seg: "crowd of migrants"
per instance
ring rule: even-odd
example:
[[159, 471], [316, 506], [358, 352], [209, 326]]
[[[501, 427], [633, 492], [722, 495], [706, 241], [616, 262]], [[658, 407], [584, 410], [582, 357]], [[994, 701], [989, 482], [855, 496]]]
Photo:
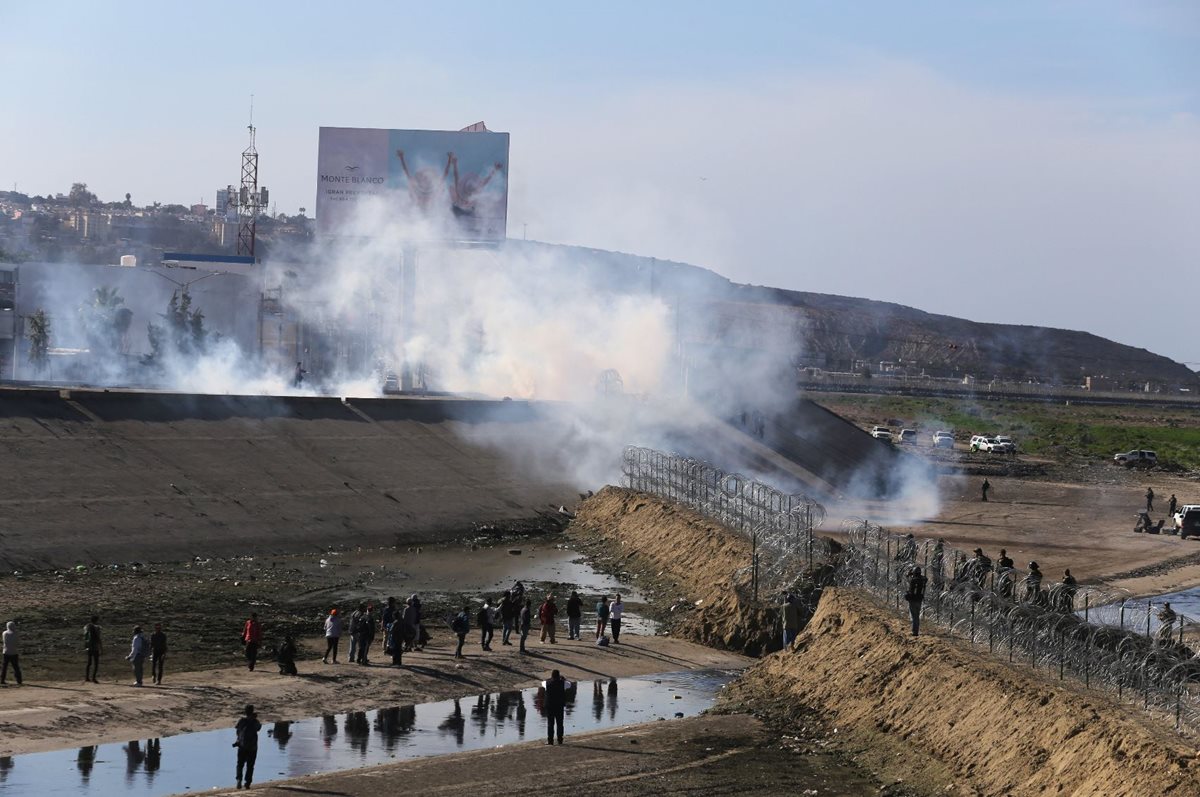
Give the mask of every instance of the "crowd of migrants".
[[[330, 608], [322, 627], [326, 644], [322, 664], [338, 665], [343, 635], [348, 638], [348, 663], [371, 665], [370, 654], [377, 639], [381, 639], [383, 653], [393, 666], [403, 666], [403, 653], [423, 650], [431, 640], [418, 594], [413, 594], [402, 603], [391, 596], [378, 614], [373, 603], [363, 602], [345, 619], [338, 607]], [[444, 621], [456, 639], [454, 658], [465, 659], [464, 649], [473, 628], [478, 629], [481, 651], [491, 651], [497, 627], [501, 631], [500, 645], [519, 645], [519, 654], [528, 654], [527, 640], [536, 623], [542, 644], [557, 644], [558, 627], [562, 620], [556, 596], [550, 593], [536, 606], [520, 581], [494, 604], [488, 597], [477, 611], [467, 603], [460, 612]], [[148, 637], [140, 625], [134, 627], [126, 661], [130, 662], [135, 688], [144, 686], [145, 663], [150, 662], [152, 684], [162, 685], [168, 648], [167, 635], [158, 623]], [[542, 685], [541, 709], [547, 721], [547, 744], [562, 743], [565, 708], [574, 686], [555, 669]], [[252, 782], [260, 724], [252, 706], [247, 705], [236, 729], [238, 788], [247, 788]], [[620, 643], [624, 606], [620, 593], [610, 601], [609, 595], [600, 595], [594, 605], [595, 627], [587, 630], [599, 647]], [[94, 614], [83, 628], [82, 638], [85, 663], [85, 682], [97, 683], [104, 646], [100, 617]], [[10, 668], [18, 685], [23, 683], [19, 657], [20, 645], [16, 622], [9, 621], [3, 635], [3, 665], [0, 684], [6, 684]], [[241, 628], [241, 640], [248, 669], [256, 670], [265, 630], [256, 612], [252, 612]], [[567, 640], [583, 640], [584, 598], [573, 590], [564, 605]], [[285, 635], [274, 657], [281, 675], [297, 675], [297, 645], [292, 635]]]

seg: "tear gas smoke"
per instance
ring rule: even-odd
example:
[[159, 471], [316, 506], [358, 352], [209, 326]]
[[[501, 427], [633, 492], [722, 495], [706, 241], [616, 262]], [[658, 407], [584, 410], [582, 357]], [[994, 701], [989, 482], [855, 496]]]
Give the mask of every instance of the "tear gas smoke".
[[[273, 252], [259, 276], [196, 278], [190, 292], [207, 325], [204, 342], [161, 350], [152, 371], [141, 362], [150, 351], [147, 325], [158, 323], [178, 279], [149, 276], [146, 269], [44, 268], [31, 298], [55, 318], [55, 345], [88, 348], [80, 381], [109, 386], [154, 386], [195, 393], [379, 396], [386, 377], [409, 363], [428, 390], [542, 400], [543, 423], [534, 437], [519, 424], [488, 424], [462, 430], [471, 441], [503, 448], [521, 465], [587, 489], [620, 480], [620, 454], [626, 443], [676, 450], [709, 459], [725, 469], [768, 481], [779, 479], [742, 435], [713, 420], [746, 417], [748, 411], [783, 419], [797, 395], [791, 362], [801, 341], [794, 328], [756, 322], [752, 305], [726, 304], [727, 314], [713, 313], [713, 285], [587, 262], [578, 250], [511, 245], [493, 249], [454, 248], [434, 243], [445, 238], [441, 222], [404, 223], [382, 202], [364, 203], [348, 235], [290, 251]], [[97, 346], [77, 320], [91, 290], [117, 286], [133, 316], [118, 346]], [[246, 322], [258, 318], [260, 292], [277, 286], [287, 322], [304, 329], [309, 350], [296, 355], [260, 345], [266, 333]], [[885, 481], [904, 494], [937, 497], [930, 480], [916, 473], [891, 473]], [[417, 261], [413, 318], [402, 318], [402, 263]], [[293, 382], [296, 359], [311, 373], [301, 386]], [[869, 473], [862, 484], [879, 482], [878, 473]]]

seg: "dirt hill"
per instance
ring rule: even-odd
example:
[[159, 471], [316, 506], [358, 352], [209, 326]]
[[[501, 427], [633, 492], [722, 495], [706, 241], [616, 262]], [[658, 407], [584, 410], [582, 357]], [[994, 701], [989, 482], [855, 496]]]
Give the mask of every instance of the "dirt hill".
[[972, 650], [957, 640], [928, 636], [914, 639], [904, 633], [903, 623], [851, 590], [827, 590], [815, 615], [791, 651], [776, 653], [752, 668], [734, 688], [733, 700], [779, 708], [798, 717], [815, 708], [868, 765], [931, 791], [988, 796], [1057, 795], [1127, 797], [1200, 794], [1200, 763], [1194, 744], [1170, 732], [1168, 719], [1153, 720], [1130, 706], [1114, 703], [1106, 694], [1055, 681]]
[[705, 348], [718, 358], [722, 352], [775, 349], [796, 364], [850, 372], [857, 361], [902, 363], [933, 376], [965, 376], [1079, 384], [1083, 376], [1104, 377], [1117, 386], [1141, 388], [1147, 381], [1166, 386], [1200, 386], [1200, 377], [1188, 367], [1144, 349], [1132, 347], [1086, 332], [1037, 326], [985, 323], [925, 312], [908, 306], [868, 299], [736, 284], [703, 267], [602, 250], [511, 241], [507, 245], [561, 256], [563, 264], [579, 270], [581, 283], [589, 290], [649, 291], [680, 307], [680, 332], [694, 357], [701, 357]]

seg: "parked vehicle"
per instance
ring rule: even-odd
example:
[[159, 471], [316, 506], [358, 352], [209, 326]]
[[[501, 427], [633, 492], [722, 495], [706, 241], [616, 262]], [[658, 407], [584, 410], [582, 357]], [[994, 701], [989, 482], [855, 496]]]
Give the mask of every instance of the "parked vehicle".
[[935, 431], [932, 437], [932, 444], [934, 448], [948, 448], [952, 449], [954, 446], [954, 438], [952, 433], [945, 431]]
[[1114, 463], [1123, 465], [1127, 467], [1149, 467], [1157, 464], [1157, 457], [1156, 452], [1148, 450], [1135, 450], [1114, 455], [1113, 459]]
[[1200, 505], [1184, 505], [1173, 515], [1174, 525], [1181, 539], [1189, 537], [1200, 537]]
[[871, 432], [872, 437], [882, 440], [891, 441], [892, 439], [892, 431], [886, 427], [878, 426], [874, 426]]
[[916, 430], [910, 429], [902, 429], [897, 438], [899, 443], [904, 444], [917, 444], [917, 434]]
[[1006, 444], [1011, 447], [1012, 450], [1016, 450], [1016, 446], [1015, 442], [1011, 436], [1003, 435], [996, 435], [994, 439], [998, 442]]

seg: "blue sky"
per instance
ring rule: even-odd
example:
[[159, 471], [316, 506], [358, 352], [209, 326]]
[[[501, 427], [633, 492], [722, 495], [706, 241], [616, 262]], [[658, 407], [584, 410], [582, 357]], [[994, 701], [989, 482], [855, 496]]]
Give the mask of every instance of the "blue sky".
[[513, 135], [510, 234], [558, 242], [613, 248], [699, 263], [739, 280], [882, 299], [983, 320], [1079, 327], [1183, 360], [1200, 361], [1194, 330], [1172, 311], [1151, 327], [1127, 323], [1128, 277], [1139, 274], [1150, 298], [1197, 290], [1200, 133], [1200, 3], [1143, 2], [841, 3], [616, 2], [588, 8], [559, 3], [112, 3], [3, 4], [0, 14], [0, 185], [32, 193], [63, 191], [80, 179], [106, 199], [133, 193], [136, 202], [213, 200], [215, 188], [234, 181], [253, 92], [263, 176], [282, 212], [313, 206], [317, 128], [321, 125], [453, 129], [480, 119]]

